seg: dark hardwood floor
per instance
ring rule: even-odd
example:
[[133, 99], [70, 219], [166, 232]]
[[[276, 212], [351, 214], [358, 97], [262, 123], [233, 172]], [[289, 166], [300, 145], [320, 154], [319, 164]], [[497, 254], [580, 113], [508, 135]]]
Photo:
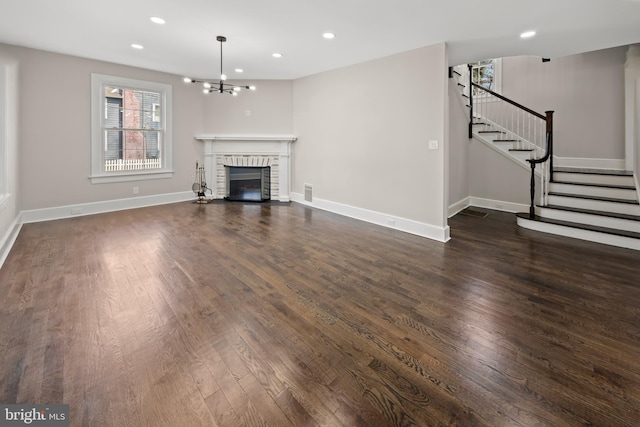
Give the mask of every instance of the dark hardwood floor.
[[460, 214], [450, 220], [452, 240], [445, 244], [298, 205], [183, 203], [25, 225], [0, 272], [0, 403], [69, 403], [71, 426], [609, 426], [640, 426], [640, 253], [517, 228], [514, 215], [492, 211], [484, 218]]

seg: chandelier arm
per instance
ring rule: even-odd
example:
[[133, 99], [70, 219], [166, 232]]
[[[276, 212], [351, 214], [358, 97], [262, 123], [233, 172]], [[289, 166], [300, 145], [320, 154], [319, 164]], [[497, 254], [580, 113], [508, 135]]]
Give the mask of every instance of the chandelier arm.
[[203, 83], [205, 88], [203, 93], [210, 93], [214, 92], [223, 93], [228, 93], [236, 96], [238, 91], [241, 89], [255, 90], [255, 86], [243, 85], [228, 83], [224, 82], [226, 78], [223, 72], [223, 43], [227, 41], [225, 36], [217, 36], [216, 40], [220, 42], [220, 78], [218, 81], [204, 80], [185, 77], [184, 80], [187, 83]]

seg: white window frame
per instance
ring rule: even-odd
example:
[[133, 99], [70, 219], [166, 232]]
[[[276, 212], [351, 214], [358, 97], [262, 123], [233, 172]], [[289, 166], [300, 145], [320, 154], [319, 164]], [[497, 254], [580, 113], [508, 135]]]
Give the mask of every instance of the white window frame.
[[[494, 87], [491, 91], [501, 94], [502, 92], [502, 80], [501, 76], [502, 72], [502, 58], [496, 58], [490, 60], [493, 61], [494, 75]], [[481, 99], [487, 97], [487, 95], [474, 95], [474, 99]], [[494, 98], [493, 101], [497, 101]]]
[[[89, 178], [93, 184], [170, 178], [173, 176], [172, 161], [172, 85], [92, 73], [91, 78], [91, 169]], [[162, 151], [162, 168], [142, 170], [104, 172], [103, 122], [106, 113], [104, 98], [104, 90], [106, 86], [157, 92], [161, 94], [160, 114], [163, 125], [161, 131]]]

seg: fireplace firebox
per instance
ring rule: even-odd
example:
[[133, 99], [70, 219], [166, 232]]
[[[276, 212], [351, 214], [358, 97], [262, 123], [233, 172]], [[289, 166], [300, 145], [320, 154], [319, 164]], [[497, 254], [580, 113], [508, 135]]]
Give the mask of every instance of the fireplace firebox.
[[271, 170], [270, 166], [264, 167], [230, 166], [225, 165], [226, 175], [226, 195], [225, 199], [233, 201], [247, 201], [262, 202], [270, 200], [270, 178]]

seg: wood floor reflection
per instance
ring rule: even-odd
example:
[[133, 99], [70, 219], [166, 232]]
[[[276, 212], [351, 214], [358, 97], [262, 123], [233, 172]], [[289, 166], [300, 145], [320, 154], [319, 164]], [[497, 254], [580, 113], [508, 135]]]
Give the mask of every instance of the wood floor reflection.
[[445, 244], [295, 204], [182, 203], [24, 225], [0, 273], [0, 403], [68, 403], [72, 426], [577, 426], [637, 426], [640, 419], [640, 253], [518, 229], [513, 215], [489, 210], [487, 217], [458, 215], [450, 220], [452, 240]]

